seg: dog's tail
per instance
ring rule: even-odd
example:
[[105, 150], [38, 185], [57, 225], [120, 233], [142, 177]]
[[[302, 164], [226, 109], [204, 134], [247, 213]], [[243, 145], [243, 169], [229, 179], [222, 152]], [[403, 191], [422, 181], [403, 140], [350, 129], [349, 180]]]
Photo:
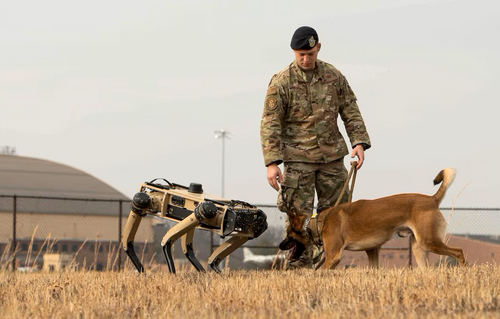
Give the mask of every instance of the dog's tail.
[[454, 179], [456, 174], [456, 170], [452, 168], [445, 168], [438, 173], [434, 180], [434, 185], [436, 185], [442, 182], [441, 186], [438, 190], [434, 195], [434, 197], [438, 203], [439, 205], [445, 195], [447, 190], [452, 183]]

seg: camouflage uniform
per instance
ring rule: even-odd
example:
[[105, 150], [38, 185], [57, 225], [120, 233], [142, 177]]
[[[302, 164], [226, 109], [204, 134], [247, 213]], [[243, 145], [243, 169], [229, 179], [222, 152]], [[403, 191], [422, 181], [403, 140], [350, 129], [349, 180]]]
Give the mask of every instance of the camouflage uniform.
[[[366, 150], [370, 147], [370, 140], [356, 101], [356, 97], [344, 76], [334, 66], [318, 59], [314, 71], [306, 73], [299, 68], [295, 61], [272, 77], [267, 91], [261, 123], [261, 143], [266, 167], [272, 163], [280, 164], [284, 162], [283, 180], [278, 197], [278, 208], [284, 212], [311, 216], [313, 212], [315, 189], [318, 196], [318, 213], [335, 204], [348, 173], [343, 163], [343, 158], [350, 153], [337, 124], [339, 114], [343, 121], [352, 147], [361, 143]], [[311, 253], [306, 251], [303, 255], [307, 264]], [[348, 198], [346, 193], [344, 199]]]

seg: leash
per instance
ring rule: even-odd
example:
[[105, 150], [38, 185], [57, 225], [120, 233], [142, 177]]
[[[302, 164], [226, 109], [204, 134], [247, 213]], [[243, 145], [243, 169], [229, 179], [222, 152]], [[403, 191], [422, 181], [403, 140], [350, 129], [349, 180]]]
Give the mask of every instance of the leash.
[[342, 197], [346, 191], [349, 182], [352, 176], [351, 189], [351, 193], [349, 194], [348, 201], [346, 202], [351, 202], [352, 200], [354, 186], [357, 173], [356, 164], [357, 166], [357, 161], [351, 161], [351, 167], [346, 180], [344, 183], [343, 187], [339, 196], [334, 206], [333, 207], [337, 206], [339, 204]]

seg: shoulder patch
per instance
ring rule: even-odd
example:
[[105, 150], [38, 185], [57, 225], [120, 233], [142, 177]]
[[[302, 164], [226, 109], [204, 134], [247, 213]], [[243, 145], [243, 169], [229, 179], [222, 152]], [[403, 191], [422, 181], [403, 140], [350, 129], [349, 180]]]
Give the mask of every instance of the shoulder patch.
[[266, 101], [266, 108], [271, 111], [275, 110], [276, 109], [278, 104], [276, 98], [272, 97], [269, 97]]

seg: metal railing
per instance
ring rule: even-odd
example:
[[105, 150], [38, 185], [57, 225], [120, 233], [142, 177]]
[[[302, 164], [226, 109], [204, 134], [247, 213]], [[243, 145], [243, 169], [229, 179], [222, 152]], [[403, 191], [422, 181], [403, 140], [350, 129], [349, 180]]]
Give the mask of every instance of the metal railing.
[[[121, 269], [124, 258], [119, 247], [122, 235], [122, 220], [128, 216], [130, 201], [118, 199], [84, 198], [74, 198], [18, 195], [0, 195], [0, 265], [5, 267], [7, 259], [11, 264], [11, 269], [16, 269], [19, 255], [25, 258], [26, 252], [33, 249], [33, 245], [40, 248], [38, 256], [43, 255], [42, 249], [45, 248], [45, 253], [56, 252], [66, 253], [68, 245], [78, 244], [81, 251], [84, 242], [89, 246], [101, 246], [106, 242], [111, 242], [114, 246], [115, 268]], [[103, 234], [92, 232], [95, 223], [101, 223], [109, 229]], [[65, 231], [65, 223], [67, 228], [72, 227], [71, 232]], [[58, 247], [58, 243], [62, 247], [62, 251]], [[52, 236], [52, 241], [46, 240]], [[72, 223], [75, 218], [80, 219]], [[28, 240], [30, 246], [26, 246]], [[30, 266], [24, 263], [24, 267]], [[11, 232], [7, 230], [10, 226]]]

